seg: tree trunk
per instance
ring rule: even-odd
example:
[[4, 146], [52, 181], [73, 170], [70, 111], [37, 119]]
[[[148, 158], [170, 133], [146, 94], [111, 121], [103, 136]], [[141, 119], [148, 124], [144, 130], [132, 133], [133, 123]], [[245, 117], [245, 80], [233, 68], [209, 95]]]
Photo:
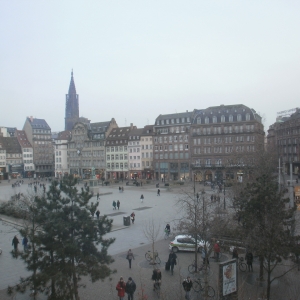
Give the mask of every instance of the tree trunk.
[[270, 265], [270, 261], [268, 261], [268, 265], [267, 276], [267, 300], [271, 299], [270, 298], [270, 294], [271, 282], [271, 274]]
[[263, 281], [264, 280], [263, 276], [264, 278], [264, 268], [263, 264], [264, 262], [264, 258], [263, 256], [259, 256], [260, 265], [259, 276], [259, 281]]
[[[55, 279], [52, 276], [51, 281], [51, 296], [54, 300], [56, 296], [56, 294]], [[54, 261], [53, 251], [50, 251], [51, 263], [53, 267]]]
[[155, 257], [154, 248], [155, 244], [153, 241], [152, 246], [152, 264], [155, 265]]
[[72, 273], [73, 280], [73, 284], [74, 292], [75, 300], [80, 300], [80, 298], [78, 292], [78, 282], [75, 270], [75, 267], [73, 263], [73, 275]]

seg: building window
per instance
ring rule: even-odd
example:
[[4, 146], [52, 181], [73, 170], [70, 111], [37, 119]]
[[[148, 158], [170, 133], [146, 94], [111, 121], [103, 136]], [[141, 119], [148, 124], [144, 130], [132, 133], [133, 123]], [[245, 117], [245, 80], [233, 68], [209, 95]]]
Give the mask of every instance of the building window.
[[197, 119], [197, 124], [201, 124], [201, 118], [199, 116]]
[[213, 123], [217, 123], [217, 117], [215, 116], [213, 116]]
[[250, 119], [250, 114], [248, 112], [246, 115], [246, 121], [249, 121]]
[[229, 115], [229, 122], [233, 122], [233, 115]]
[[242, 117], [239, 113], [237, 116], [237, 121], [242, 121]]
[[205, 124], [209, 124], [209, 118], [207, 116], [205, 119]]
[[225, 116], [223, 114], [221, 117], [221, 122], [225, 122]]

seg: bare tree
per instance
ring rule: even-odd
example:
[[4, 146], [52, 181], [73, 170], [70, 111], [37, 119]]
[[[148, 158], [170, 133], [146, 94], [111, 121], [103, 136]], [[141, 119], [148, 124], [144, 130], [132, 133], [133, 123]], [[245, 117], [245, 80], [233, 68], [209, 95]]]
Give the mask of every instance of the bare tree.
[[155, 259], [156, 258], [155, 253], [155, 243], [157, 240], [160, 233], [160, 227], [161, 229], [160, 223], [156, 223], [153, 218], [152, 219], [145, 223], [143, 228], [143, 232], [145, 236], [151, 244], [152, 248], [152, 264], [154, 265], [156, 264]]

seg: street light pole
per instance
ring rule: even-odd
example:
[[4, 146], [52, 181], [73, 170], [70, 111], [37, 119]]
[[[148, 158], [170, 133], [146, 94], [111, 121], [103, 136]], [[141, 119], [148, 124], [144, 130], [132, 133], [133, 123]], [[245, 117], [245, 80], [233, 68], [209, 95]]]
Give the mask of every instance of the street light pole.
[[226, 206], [225, 195], [225, 180], [224, 182], [224, 210], [226, 210]]

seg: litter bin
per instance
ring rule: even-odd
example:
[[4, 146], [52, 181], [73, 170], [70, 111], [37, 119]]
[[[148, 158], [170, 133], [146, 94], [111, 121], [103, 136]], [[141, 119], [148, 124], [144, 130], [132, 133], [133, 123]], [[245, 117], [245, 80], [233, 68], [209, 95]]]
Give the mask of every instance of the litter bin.
[[123, 222], [124, 226], [130, 226], [130, 216], [124, 216], [123, 218]]

